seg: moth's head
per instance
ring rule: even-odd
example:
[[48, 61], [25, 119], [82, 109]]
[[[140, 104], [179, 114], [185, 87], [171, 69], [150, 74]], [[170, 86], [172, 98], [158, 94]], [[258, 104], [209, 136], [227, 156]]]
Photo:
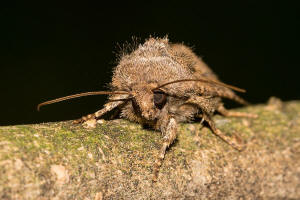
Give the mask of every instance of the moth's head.
[[134, 109], [136, 113], [141, 115], [144, 118], [151, 121], [157, 119], [161, 111], [164, 107], [167, 102], [167, 96], [163, 91], [159, 89], [154, 89], [158, 87], [157, 86], [154, 82], [153, 84], [143, 84], [137, 85], [133, 87], [131, 92], [132, 96], [132, 104]]

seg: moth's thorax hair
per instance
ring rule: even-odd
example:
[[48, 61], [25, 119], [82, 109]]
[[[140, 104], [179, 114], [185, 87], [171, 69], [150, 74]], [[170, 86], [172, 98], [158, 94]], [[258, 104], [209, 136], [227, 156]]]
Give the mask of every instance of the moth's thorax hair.
[[174, 60], [172, 56], [172, 48], [171, 48], [167, 38], [159, 39], [150, 38], [143, 45], [139, 45], [137, 49], [130, 54], [123, 56], [120, 61], [118, 66], [115, 68], [112, 82], [112, 86], [117, 88], [124, 87], [124, 89], [132, 87], [132, 85], [155, 82], [155, 83], [162, 84], [172, 79], [176, 80], [177, 79], [191, 78], [192, 75], [190, 70], [182, 67], [182, 65]]

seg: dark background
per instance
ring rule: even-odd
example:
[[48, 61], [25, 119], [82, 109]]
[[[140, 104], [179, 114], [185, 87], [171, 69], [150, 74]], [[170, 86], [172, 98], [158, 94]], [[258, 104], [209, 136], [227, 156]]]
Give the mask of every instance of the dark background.
[[0, 9], [1, 26], [0, 63], [1, 84], [0, 125], [32, 123], [75, 119], [100, 109], [106, 98], [105, 96], [86, 97], [43, 107], [40, 112], [36, 112], [36, 105], [41, 102], [55, 98], [81, 92], [97, 90], [106, 90], [112, 75], [112, 67], [116, 65], [114, 51], [118, 51], [117, 45], [131, 40], [132, 36], [140, 37], [142, 41], [150, 35], [161, 36], [168, 34], [171, 42], [181, 42], [194, 47], [196, 53], [203, 58], [225, 83], [232, 84], [247, 89], [248, 93], [240, 95], [253, 103], [265, 103], [270, 96], [276, 96], [284, 100], [290, 100], [299, 99], [300, 86], [299, 81], [299, 18], [297, 13], [299, 9], [296, 5], [286, 2], [282, 4], [275, 4], [270, 1], [242, 1], [238, 2], [222, 1], [198, 1], [193, 3], [188, 1], [151, 2], [145, 1], [141, 4], [114, 1], [111, 5], [82, 3], [56, 3], [50, 2], [39, 4], [30, 4], [25, 1], [21, 4], [2, 5]]

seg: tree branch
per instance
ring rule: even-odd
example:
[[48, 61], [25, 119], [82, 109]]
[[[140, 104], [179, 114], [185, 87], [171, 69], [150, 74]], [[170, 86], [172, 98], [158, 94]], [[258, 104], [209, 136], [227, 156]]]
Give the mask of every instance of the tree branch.
[[272, 98], [267, 105], [259, 105], [241, 108], [236, 110], [259, 114], [258, 119], [227, 118], [215, 116], [216, 126], [228, 134], [239, 134], [247, 143], [247, 148], [242, 152], [238, 152], [212, 134], [208, 128], [203, 128], [197, 123], [180, 124], [178, 138], [168, 151], [159, 174], [158, 182], [152, 184], [152, 172], [153, 164], [162, 143], [162, 138], [159, 132], [144, 129], [139, 125], [124, 120], [100, 121], [95, 129], [86, 129], [79, 125], [72, 125], [70, 121], [64, 122], [0, 127], [0, 199], [109, 199], [217, 199], [283, 199], [300, 199], [300, 101], [282, 103], [277, 98]]

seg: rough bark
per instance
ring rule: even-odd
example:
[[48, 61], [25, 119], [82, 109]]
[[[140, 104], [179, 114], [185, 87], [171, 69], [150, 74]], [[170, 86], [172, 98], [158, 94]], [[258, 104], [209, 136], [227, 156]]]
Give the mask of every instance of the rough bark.
[[272, 98], [267, 105], [259, 105], [241, 108], [236, 110], [259, 114], [258, 119], [227, 118], [215, 116], [217, 127], [229, 134], [238, 133], [247, 143], [247, 148], [242, 152], [238, 152], [212, 134], [208, 128], [203, 128], [197, 123], [189, 123], [180, 125], [178, 138], [168, 151], [160, 172], [158, 182], [152, 184], [152, 167], [162, 141], [160, 133], [145, 129], [139, 125], [123, 120], [101, 121], [95, 129], [86, 129], [79, 125], [73, 125], [69, 122], [49, 123], [0, 127], [0, 199], [241, 199], [300, 199], [300, 101], [296, 101], [283, 103], [276, 98]]

